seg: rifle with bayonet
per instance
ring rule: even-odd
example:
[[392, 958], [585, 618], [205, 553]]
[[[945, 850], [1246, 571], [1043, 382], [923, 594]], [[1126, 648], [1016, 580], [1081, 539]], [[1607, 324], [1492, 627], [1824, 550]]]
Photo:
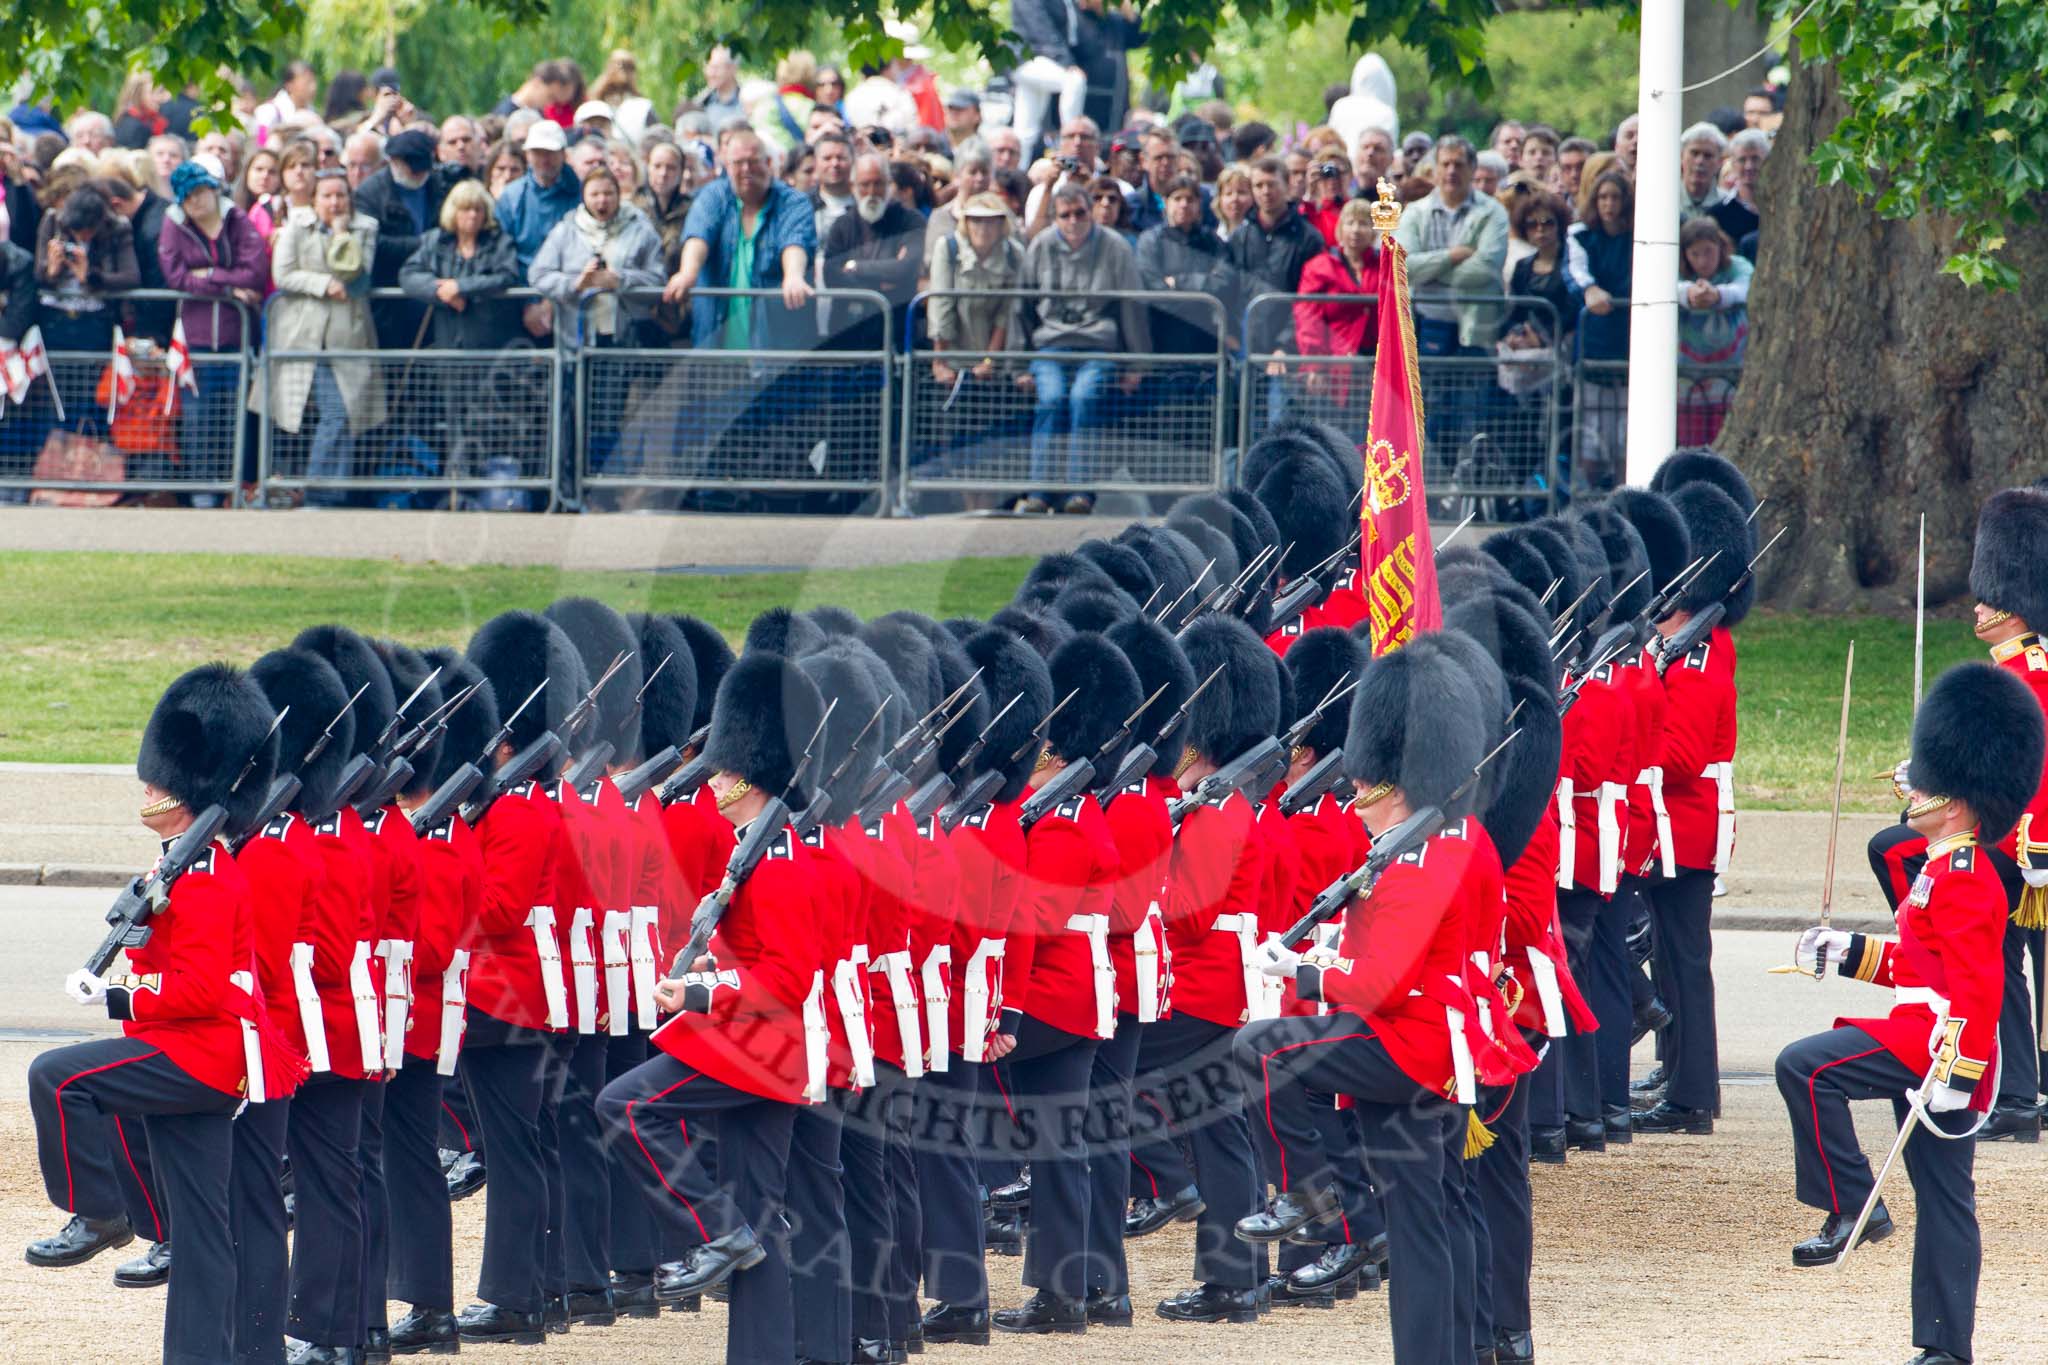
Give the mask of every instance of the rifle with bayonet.
[[964, 697], [983, 672], [980, 668], [922, 718], [893, 745], [864, 786], [857, 803], [856, 815], [863, 823], [877, 819], [934, 777], [941, 740], [970, 709], [963, 707], [940, 723], [938, 719]]
[[1286, 771], [1287, 752], [1278, 739], [1268, 736], [1258, 741], [1242, 753], [1200, 780], [1195, 789], [1169, 802], [1169, 815], [1176, 834], [1189, 813], [1201, 806], [1220, 804], [1235, 792], [1246, 790], [1264, 791]]
[[[1307, 772], [1281, 796], [1280, 805], [1282, 814], [1290, 817], [1308, 810], [1342, 778], [1341, 763], [1342, 749], [1337, 748], [1319, 757]], [[1282, 740], [1291, 766], [1295, 751], [1329, 708], [1358, 687], [1359, 678], [1353, 677], [1336, 681], [1313, 709], [1298, 720]]]
[[[358, 754], [344, 769], [337, 782], [329, 803], [322, 808], [303, 812], [309, 824], [317, 824], [338, 809], [375, 766], [366, 755]], [[301, 770], [311, 765], [325, 750], [333, 739], [335, 728], [370, 686], [366, 680], [348, 699], [298, 764]]]
[[818, 744], [837, 702], [836, 698], [827, 707], [795, 765], [788, 785], [763, 806], [730, 856], [719, 885], [699, 902], [691, 917], [689, 939], [673, 960], [670, 976], [681, 976], [707, 951], [714, 932], [735, 895], [779, 839], [799, 837], [790, 828], [792, 817], [790, 802], [798, 795], [814, 762]]
[[438, 677], [443, 669], [437, 664], [395, 710], [392, 718], [370, 748], [370, 758], [380, 765], [376, 780], [368, 785], [366, 794], [353, 803], [359, 815], [367, 819], [391, 801], [410, 781], [414, 774], [413, 766], [404, 756], [410, 745], [424, 733], [422, 726], [415, 725], [401, 733], [399, 729], [410, 707]]
[[[1320, 925], [1342, 913], [1354, 898], [1370, 894], [1381, 873], [1401, 857], [1420, 847], [1447, 823], [1443, 807], [1429, 804], [1374, 838], [1368, 858], [1357, 868], [1335, 880], [1318, 893], [1307, 912], [1279, 938], [1283, 946], [1293, 949], [1312, 936]], [[1474, 766], [1466, 780], [1447, 798], [1445, 805], [1455, 804], [1473, 789], [1487, 765], [1519, 735], [1519, 729], [1512, 731]]]
[[[596, 712], [598, 695], [632, 655], [632, 651], [621, 651], [562, 723], [560, 731], [565, 752], [573, 742], [576, 732]], [[616, 748], [609, 740], [601, 740], [575, 758], [571, 765], [562, 775], [565, 787], [578, 789], [605, 771]]]
[[[961, 794], [959, 798], [948, 804], [941, 813], [941, 825], [949, 831], [988, 801], [1003, 784], [1001, 772], [989, 771], [978, 775]], [[1077, 690], [1071, 691], [1049, 710], [1020, 745], [999, 768], [1007, 768], [1043, 748], [1051, 721], [1079, 694]]]
[[1220, 664], [1198, 684], [1156, 733], [1151, 743], [1137, 745], [1127, 752], [1109, 781], [1099, 790], [1105, 793], [1123, 790], [1152, 769], [1158, 760], [1158, 746], [1167, 742], [1184, 721], [1193, 705], [1223, 671], [1225, 665]]
[[[678, 746], [668, 745], [616, 779], [614, 785], [629, 808], [635, 805], [643, 792], [667, 776], [683, 761]], [[642, 708], [644, 697], [656, 678], [674, 657], [671, 652], [647, 676], [633, 701], [630, 715], [637, 715]]]
[[1099, 765], [1105, 763], [1129, 739], [1132, 729], [1147, 708], [1163, 694], [1169, 684], [1163, 684], [1130, 714], [1116, 732], [1092, 755], [1071, 761], [1025, 800], [1019, 811], [1019, 825], [1027, 831], [1043, 818], [1074, 797], [1090, 792]]
[[[434, 828], [447, 813], [458, 806], [466, 823], [475, 826], [498, 798], [533, 777], [560, 754], [561, 742], [553, 730], [546, 730], [492, 773], [495, 751], [509, 741], [516, 721], [531, 704], [541, 696], [552, 679], [544, 678], [502, 722], [500, 728], [485, 745], [476, 759], [451, 775], [412, 816], [416, 831]], [[484, 791], [473, 802], [467, 797], [479, 787]], [[440, 807], [439, 814], [430, 822], [425, 816]], [[467, 777], [467, 786], [449, 798]]]
[[1655, 651], [1655, 665], [1660, 676], [1667, 672], [1673, 663], [1683, 658], [1725, 618], [1728, 602], [1745, 586], [1753, 574], [1756, 565], [1786, 533], [1789, 527], [1780, 530], [1749, 561], [1721, 598], [1692, 616], [1683, 627], [1662, 641]]
[[681, 747], [695, 752], [692, 758], [665, 783], [656, 797], [664, 807], [694, 797], [715, 770], [703, 752], [708, 741], [709, 724], [698, 728], [688, 736]]
[[1347, 554], [1356, 551], [1356, 542], [1346, 544], [1292, 581], [1286, 590], [1274, 599], [1269, 616], [1269, 634], [1284, 629], [1309, 608], [1323, 601], [1331, 589], [1324, 585], [1322, 577], [1325, 571], [1336, 566]]
[[[201, 810], [188, 828], [177, 837], [148, 874], [131, 878], [104, 916], [110, 931], [85, 962], [84, 971], [101, 977], [120, 950], [145, 946], [153, 931], [148, 921], [167, 906], [172, 887], [181, 876], [206, 855], [214, 840], [222, 834], [229, 815], [224, 805], [215, 802]], [[290, 708], [277, 713], [227, 792], [232, 796], [247, 781]]]
[[[976, 774], [937, 812], [941, 827], [949, 832], [963, 819], [989, 802], [1004, 783], [1004, 774], [991, 767]], [[1022, 699], [1022, 692], [1014, 695], [988, 723], [953, 767], [955, 778], [969, 771], [978, 760], [996, 726]]]
[[790, 824], [796, 836], [801, 839], [829, 819], [836, 809], [835, 793], [840, 783], [852, 769], [861, 746], [886, 712], [889, 701], [884, 700], [855, 737], [838, 765], [820, 786], [814, 799]]

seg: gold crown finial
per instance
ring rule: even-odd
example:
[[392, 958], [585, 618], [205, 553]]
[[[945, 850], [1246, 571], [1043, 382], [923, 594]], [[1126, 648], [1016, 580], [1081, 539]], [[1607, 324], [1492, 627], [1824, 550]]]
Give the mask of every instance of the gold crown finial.
[[1373, 226], [1380, 233], [1392, 233], [1398, 226], [1402, 213], [1402, 207], [1398, 201], [1396, 188], [1392, 182], [1381, 177], [1377, 183], [1378, 198], [1371, 211]]

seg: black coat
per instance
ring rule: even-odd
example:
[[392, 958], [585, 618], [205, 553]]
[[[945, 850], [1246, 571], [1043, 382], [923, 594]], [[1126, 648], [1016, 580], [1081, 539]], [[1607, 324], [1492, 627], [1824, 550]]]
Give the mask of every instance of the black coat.
[[[506, 291], [523, 284], [511, 235], [495, 226], [484, 233], [473, 256], [466, 259], [458, 252], [455, 237], [434, 228], [422, 238], [419, 247], [401, 270], [401, 284], [410, 298], [431, 309], [425, 346], [443, 349], [485, 350], [503, 347], [521, 332], [521, 303], [506, 297]], [[456, 279], [466, 305], [460, 312], [439, 303], [434, 292], [439, 279]]]
[[0, 240], [0, 340], [16, 343], [36, 320], [37, 292], [33, 253], [5, 240]]
[[16, 246], [32, 253], [35, 249], [38, 225], [42, 211], [32, 187], [26, 184], [9, 181], [5, 186], [5, 200], [9, 221], [8, 239]]
[[[474, 174], [467, 166], [439, 163], [429, 173], [425, 183], [425, 222], [416, 226], [387, 164], [367, 178], [354, 194], [357, 211], [376, 219], [379, 227], [372, 270], [372, 286], [383, 288], [399, 286], [401, 269], [418, 249], [426, 234], [437, 228], [443, 203], [453, 184]], [[381, 348], [411, 348], [421, 333], [423, 307], [411, 300], [378, 299], [372, 301], [372, 315]]]
[[[1304, 267], [1326, 247], [1321, 236], [1309, 220], [1291, 209], [1283, 212], [1278, 226], [1269, 232], [1262, 226], [1255, 211], [1235, 229], [1228, 244], [1229, 257], [1240, 277], [1248, 301], [1260, 293], [1297, 294]], [[1289, 304], [1270, 303], [1254, 307], [1249, 314], [1247, 350], [1258, 355], [1293, 350], [1293, 310]]]
[[[1140, 234], [1135, 254], [1142, 289], [1207, 295], [1221, 303], [1221, 326], [1225, 335], [1234, 334], [1241, 293], [1237, 273], [1229, 261], [1225, 245], [1210, 227], [1197, 226], [1189, 232], [1163, 225]], [[1192, 301], [1186, 305], [1158, 304], [1151, 309], [1151, 333], [1156, 352], [1182, 354], [1215, 352], [1219, 346], [1217, 309], [1204, 301]]]

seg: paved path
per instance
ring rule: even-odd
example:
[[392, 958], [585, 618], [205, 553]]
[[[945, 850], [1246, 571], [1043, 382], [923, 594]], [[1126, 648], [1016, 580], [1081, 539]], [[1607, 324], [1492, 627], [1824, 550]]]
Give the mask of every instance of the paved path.
[[731, 572], [855, 568], [900, 563], [1049, 553], [1120, 529], [1129, 518], [1110, 515], [1021, 518], [965, 515], [905, 519], [639, 514], [534, 515], [336, 510], [67, 509], [0, 507], [0, 547], [12, 550], [80, 550], [307, 555], [328, 558], [381, 558], [453, 564], [543, 565], [578, 570], [702, 570]]

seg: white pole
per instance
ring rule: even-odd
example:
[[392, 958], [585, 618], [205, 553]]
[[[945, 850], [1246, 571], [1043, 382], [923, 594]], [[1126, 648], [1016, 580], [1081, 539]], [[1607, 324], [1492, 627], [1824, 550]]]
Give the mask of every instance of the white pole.
[[1678, 331], [1679, 138], [1682, 131], [1681, 98], [1684, 35], [1683, 0], [1644, 0], [1641, 11], [1638, 141], [1634, 233], [1626, 483], [1643, 486], [1676, 444]]

